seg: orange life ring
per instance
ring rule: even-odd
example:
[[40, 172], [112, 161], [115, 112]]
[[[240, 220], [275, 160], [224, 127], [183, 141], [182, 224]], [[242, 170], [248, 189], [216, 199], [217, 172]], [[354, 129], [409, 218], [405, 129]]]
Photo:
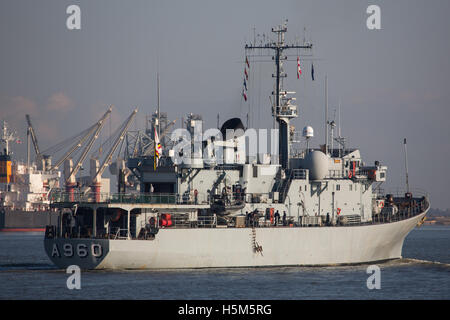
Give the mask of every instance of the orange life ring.
[[341, 209], [339, 208], [337, 208], [337, 214], [338, 216], [341, 212]]

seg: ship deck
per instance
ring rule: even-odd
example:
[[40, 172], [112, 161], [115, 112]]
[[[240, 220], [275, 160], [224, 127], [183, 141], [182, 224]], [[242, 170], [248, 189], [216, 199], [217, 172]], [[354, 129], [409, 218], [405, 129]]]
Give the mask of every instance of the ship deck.
[[[215, 214], [205, 215], [199, 215], [195, 222], [185, 217], [179, 217], [177, 213], [193, 212], [202, 209], [207, 209], [211, 207], [209, 203], [196, 203], [173, 195], [161, 194], [144, 195], [140, 194], [127, 195], [122, 194], [106, 197], [84, 196], [76, 195], [72, 198], [66, 195], [62, 195], [53, 199], [51, 206], [55, 208], [59, 208], [61, 212], [65, 208], [73, 209], [74, 207], [91, 209], [95, 212], [100, 208], [122, 209], [128, 212], [125, 217], [128, 221], [126, 229], [112, 230], [108, 232], [89, 234], [89, 238], [114, 239], [121, 238], [151, 240], [159, 229], [184, 229], [207, 228], [276, 228], [345, 227], [385, 224], [409, 219], [425, 212], [429, 209], [429, 203], [427, 197], [395, 197], [391, 199], [391, 206], [385, 207], [380, 213], [372, 215], [372, 219], [368, 221], [362, 221], [351, 216], [345, 216], [345, 222], [340, 220], [334, 223], [326, 220], [321, 216], [300, 216], [297, 221], [292, 217], [275, 220], [254, 213], [250, 213], [240, 219], [239, 224], [236, 216], [225, 219], [226, 223], [219, 223]], [[140, 236], [141, 232], [129, 233], [131, 211], [137, 209], [151, 209], [140, 211], [157, 213], [155, 225], [143, 228], [145, 236]], [[79, 232], [73, 233], [66, 229], [61, 225], [52, 229], [50, 237], [80, 237]], [[162, 214], [158, 212], [174, 212], [173, 225], [167, 226], [161, 225]], [[124, 236], [120, 236], [122, 232], [126, 232]], [[393, 210], [394, 204], [398, 211]]]

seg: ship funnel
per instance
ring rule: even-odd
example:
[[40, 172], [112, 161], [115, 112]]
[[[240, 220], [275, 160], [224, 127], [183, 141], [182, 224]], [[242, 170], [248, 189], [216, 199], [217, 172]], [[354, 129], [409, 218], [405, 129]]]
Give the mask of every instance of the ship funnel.
[[[232, 118], [228, 120], [222, 125], [222, 126], [220, 130], [222, 134], [223, 140], [227, 140], [227, 130], [234, 130], [239, 135], [236, 137], [239, 137], [241, 132], [245, 131], [245, 128], [240, 118]], [[241, 129], [242, 129], [242, 131], [238, 130]], [[230, 137], [233, 138], [235, 137]]]
[[327, 155], [320, 151], [312, 151], [307, 154], [305, 158], [305, 166], [309, 171], [309, 176], [311, 180], [323, 180], [326, 176], [328, 174], [328, 170], [329, 160]]

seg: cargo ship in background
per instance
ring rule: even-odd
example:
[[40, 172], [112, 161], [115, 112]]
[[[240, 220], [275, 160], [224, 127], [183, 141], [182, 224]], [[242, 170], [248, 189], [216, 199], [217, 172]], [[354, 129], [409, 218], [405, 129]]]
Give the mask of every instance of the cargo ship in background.
[[[10, 147], [12, 143], [22, 143], [16, 132], [9, 127], [7, 122], [3, 120], [1, 129], [0, 140], [1, 149], [0, 154], [0, 232], [45, 232], [45, 225], [57, 223], [59, 216], [56, 211], [50, 207], [50, 195], [52, 190], [59, 189], [62, 177], [60, 166], [64, 164], [67, 174], [69, 184], [75, 189], [83, 185], [83, 181], [88, 181], [89, 177], [76, 177], [77, 173], [82, 169], [82, 165], [98, 136], [98, 129], [103, 126], [104, 121], [111, 111], [110, 108], [101, 120], [82, 132], [43, 151], [40, 150], [35, 132], [31, 123], [30, 116], [26, 115], [27, 125], [27, 158], [26, 163], [14, 158], [14, 154]], [[98, 179], [97, 188], [102, 191], [109, 190], [109, 179]], [[72, 157], [77, 153], [86, 141], [89, 141], [83, 153], [73, 167]], [[52, 164], [52, 155], [56, 154], [66, 151], [56, 162]], [[33, 145], [35, 154], [34, 161], [31, 160], [31, 145]], [[94, 164], [99, 162], [95, 159], [90, 159]]]
[[2, 121], [0, 140], [2, 147], [0, 154], [0, 231], [44, 231], [47, 224], [52, 223], [52, 219], [57, 219], [57, 215], [54, 210], [50, 209], [50, 202], [48, 198], [49, 193], [53, 187], [59, 186], [60, 171], [55, 170], [47, 171], [40, 169], [35, 165], [26, 164], [14, 159], [11, 149], [11, 143], [21, 143], [15, 132], [10, 129], [6, 121]]

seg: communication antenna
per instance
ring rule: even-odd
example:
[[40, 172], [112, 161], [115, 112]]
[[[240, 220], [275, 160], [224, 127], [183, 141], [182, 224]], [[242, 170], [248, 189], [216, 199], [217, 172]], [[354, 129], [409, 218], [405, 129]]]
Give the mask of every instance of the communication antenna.
[[340, 138], [341, 136], [341, 100], [339, 97], [338, 116], [338, 132]]
[[410, 192], [408, 176], [408, 169], [407, 152], [407, 145], [406, 138], [404, 138], [404, 145], [405, 157], [405, 161], [406, 177], [406, 184], [408, 194]]
[[345, 139], [346, 138], [342, 137], [341, 130], [341, 99], [339, 99], [338, 116], [338, 135], [335, 139], [334, 137], [334, 141], [338, 142], [339, 146], [339, 156], [340, 158], [343, 154], [345, 149]]
[[336, 117], [336, 108], [334, 111], [334, 116], [332, 121], [329, 121], [327, 122], [330, 127], [330, 133], [331, 135], [330, 140], [331, 146], [330, 151], [331, 149], [330, 153], [333, 154], [334, 146], [334, 132], [336, 125], [335, 119]]
[[328, 84], [327, 75], [325, 75], [325, 154], [328, 154], [328, 113]]

